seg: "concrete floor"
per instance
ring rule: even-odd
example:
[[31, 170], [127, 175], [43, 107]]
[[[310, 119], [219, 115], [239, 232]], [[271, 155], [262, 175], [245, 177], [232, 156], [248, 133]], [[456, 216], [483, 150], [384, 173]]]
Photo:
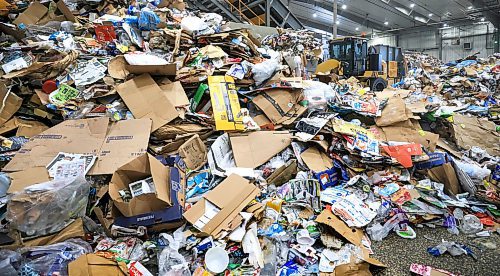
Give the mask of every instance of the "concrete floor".
[[[497, 245], [497, 249], [488, 249], [478, 243], [477, 238], [471, 238], [461, 234], [457, 236], [450, 233], [444, 228], [440, 228], [433, 229], [429, 228], [416, 229], [417, 235], [416, 239], [410, 240], [401, 238], [394, 233], [392, 233], [381, 242], [372, 242], [372, 248], [375, 254], [373, 257], [387, 265], [386, 269], [378, 271], [374, 271], [374, 275], [412, 275], [408, 269], [412, 263], [419, 263], [446, 270], [452, 273], [463, 275], [500, 275], [500, 235], [493, 233], [491, 237], [482, 238]], [[478, 259], [476, 262], [471, 256], [464, 255], [453, 257], [447, 253], [436, 258], [427, 252], [427, 248], [438, 245], [442, 239], [461, 243], [471, 247]]]

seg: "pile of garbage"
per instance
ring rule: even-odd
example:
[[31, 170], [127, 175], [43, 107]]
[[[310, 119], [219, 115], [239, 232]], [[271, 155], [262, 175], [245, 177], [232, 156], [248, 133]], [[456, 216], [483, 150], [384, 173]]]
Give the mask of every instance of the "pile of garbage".
[[[498, 117], [498, 87], [500, 57], [429, 67], [418, 65], [397, 87], [374, 93], [355, 78], [343, 78], [332, 84], [300, 77], [303, 72], [290, 67], [286, 58], [302, 50], [283, 46], [282, 40], [305, 39], [304, 50], [318, 47], [300, 31], [258, 41], [247, 29], [229, 29], [220, 15], [190, 10], [183, 1], [112, 1], [91, 2], [59, 1], [6, 3], [5, 23], [0, 23], [2, 51], [0, 61], [2, 68], [0, 122], [2, 172], [0, 176], [1, 223], [0, 268], [4, 275], [249, 275], [370, 274], [370, 270], [386, 266], [372, 257], [371, 244], [392, 235], [413, 240], [421, 227], [443, 227], [454, 234], [486, 238], [498, 231], [500, 164]], [[431, 254], [474, 255], [472, 248], [453, 242], [445, 242], [427, 250]], [[415, 263], [409, 270], [425, 275], [437, 269]]]

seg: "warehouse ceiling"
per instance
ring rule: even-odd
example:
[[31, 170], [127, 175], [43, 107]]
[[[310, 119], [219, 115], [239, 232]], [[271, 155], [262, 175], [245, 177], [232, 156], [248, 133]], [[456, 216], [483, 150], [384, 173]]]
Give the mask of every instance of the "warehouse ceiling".
[[[500, 21], [500, 0], [377, 0], [338, 0], [338, 29], [343, 32], [358, 35], [384, 31], [389, 32], [396, 32], [415, 27], [440, 28], [448, 26], [487, 22], [492, 22], [497, 28]], [[289, 9], [309, 28], [317, 31], [332, 32], [333, 16], [333, 0], [281, 0], [285, 2], [289, 1]]]

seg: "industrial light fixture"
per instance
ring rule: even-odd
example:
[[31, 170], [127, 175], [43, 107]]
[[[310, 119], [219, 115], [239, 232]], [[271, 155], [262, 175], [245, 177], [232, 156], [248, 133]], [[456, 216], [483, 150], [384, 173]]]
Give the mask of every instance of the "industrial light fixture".
[[443, 27], [448, 27], [448, 25], [449, 24], [445, 23], [444, 22]]
[[359, 27], [356, 27], [355, 30], [358, 31], [359, 31]]
[[414, 8], [415, 6], [415, 4], [413, 3], [409, 5], [411, 6], [409, 7]]
[[429, 13], [428, 16], [431, 17], [434, 15], [431, 13]]
[[469, 6], [468, 9], [469, 10], [473, 9], [473, 6]]
[[340, 7], [344, 10], [347, 9], [347, 5], [344, 4]]
[[340, 21], [338, 19], [336, 22], [336, 25], [339, 25], [340, 23]]
[[485, 20], [484, 16], [483, 19], [482, 17], [480, 21], [482, 22], [486, 21]]
[[389, 23], [390, 22], [386, 21], [385, 20], [384, 25], [388, 25]]
[[313, 17], [317, 17], [317, 14], [315, 13], [313, 13]]

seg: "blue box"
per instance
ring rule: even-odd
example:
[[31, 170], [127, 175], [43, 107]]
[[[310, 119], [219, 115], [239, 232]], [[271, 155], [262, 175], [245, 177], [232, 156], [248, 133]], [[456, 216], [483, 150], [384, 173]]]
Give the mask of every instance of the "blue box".
[[421, 162], [415, 163], [414, 165], [417, 170], [431, 169], [431, 168], [435, 167], [440, 166], [448, 162], [447, 158], [447, 154], [445, 153], [433, 152], [435, 153], [428, 153], [427, 155], [429, 156], [429, 160]]
[[167, 208], [162, 210], [143, 214], [131, 217], [125, 217], [123, 216], [114, 218], [114, 224], [124, 227], [130, 228], [134, 228], [141, 226], [151, 227], [162, 224], [168, 225], [169, 224], [177, 225], [178, 223], [183, 221], [185, 185], [178, 168], [170, 167], [170, 174], [169, 179], [171, 190], [171, 199], [173, 206]]

